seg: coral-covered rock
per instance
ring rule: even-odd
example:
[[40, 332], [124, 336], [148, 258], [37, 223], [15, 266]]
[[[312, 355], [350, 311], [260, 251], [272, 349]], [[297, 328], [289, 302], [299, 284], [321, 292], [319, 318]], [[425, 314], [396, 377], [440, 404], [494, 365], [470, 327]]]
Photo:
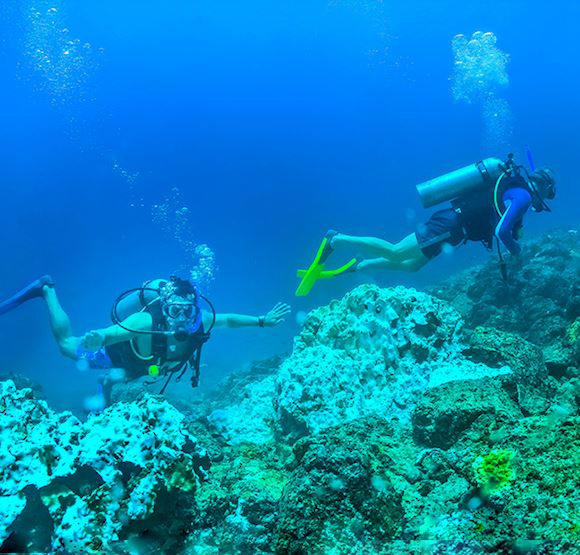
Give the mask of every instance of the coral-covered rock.
[[277, 378], [276, 406], [281, 434], [291, 440], [366, 416], [387, 414], [403, 423], [408, 423], [417, 400], [428, 387], [431, 379], [444, 380], [451, 376], [474, 376], [488, 369], [463, 357], [461, 339], [462, 319], [448, 304], [420, 292], [405, 288], [381, 289], [375, 286], [362, 285], [341, 299], [314, 311], [309, 315], [302, 332], [296, 339], [293, 353], [282, 365]]
[[[198, 510], [195, 526], [199, 529], [192, 535], [192, 545], [205, 545], [217, 552], [236, 553], [258, 553], [270, 551], [273, 532], [278, 520], [278, 509], [281, 497], [290, 477], [290, 473], [286, 467], [285, 462], [290, 455], [289, 449], [272, 442], [268, 444], [235, 444], [226, 446], [224, 459], [212, 465], [211, 480], [203, 485], [196, 498]], [[208, 539], [207, 530], [212, 530]]]
[[274, 409], [275, 383], [275, 376], [282, 361], [281, 357], [277, 356], [266, 360], [256, 362], [243, 370], [233, 373], [224, 380], [219, 389], [212, 393], [211, 398], [202, 408], [203, 412], [197, 414], [198, 418], [207, 418], [215, 432], [219, 433], [226, 442], [233, 445], [239, 443], [265, 444], [274, 440], [274, 429], [272, 424], [276, 417]]
[[24, 492], [33, 487], [38, 493], [51, 518], [52, 550], [76, 553], [100, 553], [108, 550], [113, 543], [140, 530], [145, 522], [157, 519], [160, 513], [182, 519], [175, 510], [182, 497], [192, 496], [205, 474], [209, 463], [204, 451], [183, 425], [184, 416], [164, 401], [148, 396], [137, 403], [116, 405], [82, 423], [69, 413], [54, 413], [43, 401], [35, 400], [30, 390], [18, 390], [11, 381], [0, 382], [0, 402], [2, 407], [0, 423], [0, 503], [11, 507], [4, 513], [0, 537], [6, 538], [14, 521], [24, 509]]
[[475, 362], [481, 363], [491, 368], [508, 367], [511, 371], [511, 382], [517, 393], [517, 402], [523, 411], [530, 414], [539, 414], [545, 412], [549, 405], [549, 400], [554, 393], [556, 385], [550, 378], [541, 349], [518, 336], [493, 329], [478, 327], [469, 337], [469, 345], [464, 351], [464, 355]]
[[483, 415], [506, 416], [516, 420], [527, 414], [542, 414], [547, 411], [557, 387], [548, 374], [543, 358], [541, 349], [527, 342], [516, 335], [478, 326], [466, 339], [463, 355], [480, 365], [477, 373], [446, 373], [446, 381], [432, 379], [429, 389], [421, 399], [413, 415], [413, 434], [418, 443], [445, 449], [453, 445], [472, 424]]
[[[510, 395], [509, 388], [514, 384], [511, 380], [507, 382], [502, 379], [507, 375], [500, 372], [495, 376], [477, 380], [468, 380], [449, 382], [426, 392], [420, 401], [413, 415], [413, 436], [419, 445], [448, 449], [460, 438], [461, 434], [470, 428], [481, 416], [489, 414], [499, 415], [505, 413], [514, 418], [521, 418], [522, 414], [517, 404]], [[516, 390], [511, 390], [512, 396]]]
[[338, 546], [348, 545], [352, 553], [381, 553], [383, 545], [388, 544], [399, 532], [403, 515], [402, 502], [403, 491], [409, 484], [398, 475], [405, 473], [406, 461], [396, 454], [404, 446], [396, 443], [392, 426], [382, 419], [368, 418], [327, 430], [324, 434], [299, 441], [295, 446], [297, 467], [282, 496], [275, 536], [275, 553], [329, 553]]
[[526, 339], [539, 346], [549, 345], [565, 335], [566, 329], [580, 314], [580, 234], [575, 230], [560, 230], [525, 243], [521, 255], [508, 261], [509, 273], [508, 284], [502, 281], [497, 262], [492, 260], [481, 266], [471, 268], [459, 275], [446, 280], [430, 291], [433, 295], [448, 301], [459, 310], [469, 327], [483, 326], [519, 334]]
[[209, 414], [208, 419], [230, 444], [243, 443], [249, 442], [263, 444], [272, 440], [274, 433], [271, 424], [275, 417], [273, 402], [275, 391], [275, 379], [272, 375], [259, 381], [245, 385], [244, 390], [245, 394], [238, 404], [225, 406], [214, 410]]
[[18, 494], [16, 495], [4, 495], [0, 496], [0, 546], [9, 537], [10, 533], [9, 528], [24, 509], [26, 504], [26, 498], [24, 494]]
[[17, 389], [28, 389], [32, 390], [34, 397], [38, 399], [43, 399], [44, 398], [42, 390], [42, 386], [37, 382], [29, 377], [23, 375], [19, 373], [13, 372], [9, 372], [5, 373], [0, 373], [0, 382], [5, 381], [12, 381], [15, 385]]
[[28, 486], [39, 488], [47, 485], [56, 478], [73, 474], [80, 450], [80, 440], [82, 433], [82, 425], [78, 419], [68, 412], [57, 414], [50, 409], [45, 401], [35, 399], [30, 389], [17, 389], [12, 381], [0, 382], [0, 495], [4, 496], [17, 495]]
[[448, 449], [458, 440], [462, 433], [469, 429], [478, 418], [487, 414], [499, 414], [506, 413], [515, 418], [521, 417], [521, 412], [517, 404], [510, 395], [509, 388], [513, 386], [513, 382], [501, 379], [507, 375], [499, 371], [495, 376], [474, 380], [467, 380], [450, 382], [430, 390], [425, 393], [413, 414], [413, 435], [418, 444], [443, 449]]

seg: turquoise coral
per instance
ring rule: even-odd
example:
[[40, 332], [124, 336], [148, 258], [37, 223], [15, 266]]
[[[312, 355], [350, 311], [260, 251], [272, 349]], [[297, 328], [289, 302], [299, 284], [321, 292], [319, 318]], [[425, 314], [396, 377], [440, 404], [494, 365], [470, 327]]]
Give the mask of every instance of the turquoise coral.
[[55, 413], [42, 401], [34, 399], [30, 390], [16, 388], [12, 381], [0, 382], [0, 396], [5, 407], [0, 422], [0, 507], [11, 506], [0, 520], [0, 544], [10, 534], [9, 528], [24, 508], [24, 488], [37, 488], [51, 518], [53, 528], [52, 549], [76, 553], [91, 553], [107, 551], [132, 521], [144, 520], [169, 508], [159, 506], [159, 493], [172, 490], [171, 502], [177, 502], [178, 496], [193, 494], [205, 472], [200, 466], [205, 463], [206, 455], [185, 427], [183, 414], [164, 401], [148, 396], [135, 403], [119, 403], [82, 423], [70, 413]]

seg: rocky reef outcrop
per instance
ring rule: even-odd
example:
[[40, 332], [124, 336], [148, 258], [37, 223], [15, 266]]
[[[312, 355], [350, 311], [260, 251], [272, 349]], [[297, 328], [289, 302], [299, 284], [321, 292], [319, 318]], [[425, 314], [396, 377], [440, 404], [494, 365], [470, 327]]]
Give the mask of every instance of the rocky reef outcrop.
[[12, 381], [0, 382], [0, 512], [0, 541], [7, 543], [7, 550], [16, 545], [27, 552], [101, 553], [110, 551], [118, 540], [138, 537], [144, 529], [163, 528], [149, 534], [155, 536], [160, 546], [180, 546], [165, 533], [188, 529], [190, 519], [182, 513], [183, 508], [189, 516], [194, 509], [191, 499], [209, 467], [209, 459], [194, 437], [183, 426], [184, 416], [164, 401], [148, 397], [137, 403], [116, 405], [82, 423], [70, 413], [54, 413], [44, 401], [35, 400], [30, 389], [17, 389]]
[[133, 541], [147, 541], [147, 549], [196, 554], [381, 554], [576, 553], [580, 540], [578, 431], [580, 422], [579, 318], [575, 306], [578, 283], [577, 235], [566, 230], [530, 244], [519, 261], [510, 261], [511, 282], [504, 284], [493, 261], [426, 293], [402, 287], [383, 289], [366, 284], [309, 314], [288, 358], [276, 357], [229, 376], [216, 391], [179, 411], [149, 394], [136, 403], [120, 403], [82, 424], [68, 414], [59, 415], [9, 382], [1, 383], [0, 428], [11, 449], [0, 446], [1, 507], [4, 538], [29, 524], [27, 512], [35, 506], [38, 530], [51, 540], [52, 549], [108, 550], [117, 553], [132, 553]]
[[580, 350], [578, 346], [578, 332], [580, 328], [580, 233], [576, 230], [558, 230], [531, 242], [526, 243], [520, 255], [508, 259], [508, 282], [502, 279], [497, 260], [492, 260], [486, 264], [472, 268], [443, 282], [430, 290], [431, 294], [449, 302], [459, 311], [467, 326], [471, 328], [483, 326], [516, 334], [544, 349], [544, 353], [549, 370], [555, 374], [565, 373], [568, 367], [577, 367], [580, 361]]
[[[523, 271], [530, 263], [537, 283], [518, 287], [504, 284], [494, 261], [438, 287], [435, 296], [400, 287], [387, 290], [363, 285], [342, 298], [310, 313], [290, 355], [253, 380], [233, 375], [227, 387], [236, 391], [230, 399], [221, 391], [219, 401], [208, 402], [209, 419], [205, 422], [221, 442], [222, 464], [227, 466], [243, 452], [252, 452], [255, 485], [275, 469], [281, 488], [264, 487], [263, 505], [261, 487], [253, 488], [248, 498], [238, 489], [233, 511], [214, 527], [224, 543], [211, 544], [218, 554], [220, 545], [235, 546], [238, 551], [288, 553], [533, 553], [573, 553], [580, 536], [575, 508], [578, 479], [570, 471], [562, 471], [563, 460], [576, 461], [574, 432], [580, 397], [577, 350], [580, 327], [570, 301], [577, 285], [576, 234], [562, 231], [531, 244], [520, 264]], [[566, 289], [555, 290], [540, 281], [553, 279], [553, 272], [538, 269], [561, 255], [565, 259]], [[558, 308], [536, 312], [532, 323], [526, 315], [524, 304], [529, 301]], [[535, 329], [556, 329], [560, 332], [539, 336], [529, 327], [533, 322]], [[483, 280], [484, 286], [471, 292], [467, 306], [465, 290]], [[491, 298], [495, 299], [489, 318], [480, 318]], [[253, 436], [245, 432], [251, 423], [260, 434]], [[550, 291], [553, 298], [543, 300], [541, 291]], [[553, 524], [547, 515], [557, 515]]]

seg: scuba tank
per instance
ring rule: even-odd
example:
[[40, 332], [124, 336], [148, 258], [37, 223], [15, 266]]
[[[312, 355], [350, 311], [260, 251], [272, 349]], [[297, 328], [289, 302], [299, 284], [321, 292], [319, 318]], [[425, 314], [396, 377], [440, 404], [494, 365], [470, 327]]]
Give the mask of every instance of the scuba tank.
[[492, 188], [505, 170], [504, 162], [497, 158], [490, 157], [478, 162], [416, 185], [423, 208], [428, 208], [470, 193]]
[[144, 310], [149, 304], [160, 300], [159, 292], [156, 293], [154, 290], [160, 290], [162, 286], [166, 284], [168, 280], [160, 279], [153, 279], [145, 282], [141, 288], [137, 288], [129, 291], [125, 294], [119, 297], [115, 305], [116, 314], [116, 318], [121, 321], [133, 314]]

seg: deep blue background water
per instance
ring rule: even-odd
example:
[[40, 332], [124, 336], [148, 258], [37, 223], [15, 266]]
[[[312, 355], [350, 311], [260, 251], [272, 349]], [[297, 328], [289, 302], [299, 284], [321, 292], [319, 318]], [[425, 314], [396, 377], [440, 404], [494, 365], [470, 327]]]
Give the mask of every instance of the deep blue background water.
[[[514, 116], [513, 150], [523, 159], [524, 145], [532, 146], [538, 164], [550, 164], [559, 176], [559, 196], [550, 215], [530, 215], [526, 221], [528, 237], [560, 225], [578, 227], [579, 193], [575, 182], [580, 120], [577, 29], [580, 8], [575, 2], [485, 1], [334, 2], [322, 1], [168, 1], [58, 0], [59, 20], [74, 37], [92, 45], [83, 67], [89, 78], [57, 104], [43, 74], [33, 71], [27, 41], [31, 39], [30, 8], [51, 6], [46, 1], [8, 0], [0, 9], [2, 219], [0, 225], [3, 252], [0, 296], [8, 295], [42, 273], [51, 273], [77, 333], [107, 324], [110, 307], [117, 294], [149, 278], [165, 276], [189, 261], [178, 241], [152, 220], [151, 208], [178, 187], [183, 204], [195, 215], [189, 233], [194, 240], [211, 246], [220, 269], [208, 291], [218, 311], [261, 314], [279, 300], [292, 303], [295, 314], [277, 330], [218, 330], [205, 350], [205, 384], [251, 360], [290, 350], [293, 336], [300, 330], [294, 315], [330, 301], [366, 279], [385, 286], [399, 284], [423, 286], [489, 256], [479, 245], [469, 245], [451, 257], [442, 257], [417, 277], [387, 272], [324, 283], [305, 299], [294, 298], [296, 268], [308, 265], [326, 229], [398, 240], [429, 214], [420, 208], [414, 184], [489, 155], [504, 156], [485, 147], [479, 107], [454, 102], [449, 87], [453, 64], [451, 40], [455, 34], [494, 31], [500, 48], [510, 55], [510, 85], [504, 92]], [[80, 374], [72, 362], [61, 358], [53, 343], [41, 302], [33, 302], [0, 319], [0, 371], [14, 370], [40, 381], [56, 407], [77, 409], [82, 398], [94, 390], [95, 375]], [[133, 184], [114, 165], [139, 175]]]

